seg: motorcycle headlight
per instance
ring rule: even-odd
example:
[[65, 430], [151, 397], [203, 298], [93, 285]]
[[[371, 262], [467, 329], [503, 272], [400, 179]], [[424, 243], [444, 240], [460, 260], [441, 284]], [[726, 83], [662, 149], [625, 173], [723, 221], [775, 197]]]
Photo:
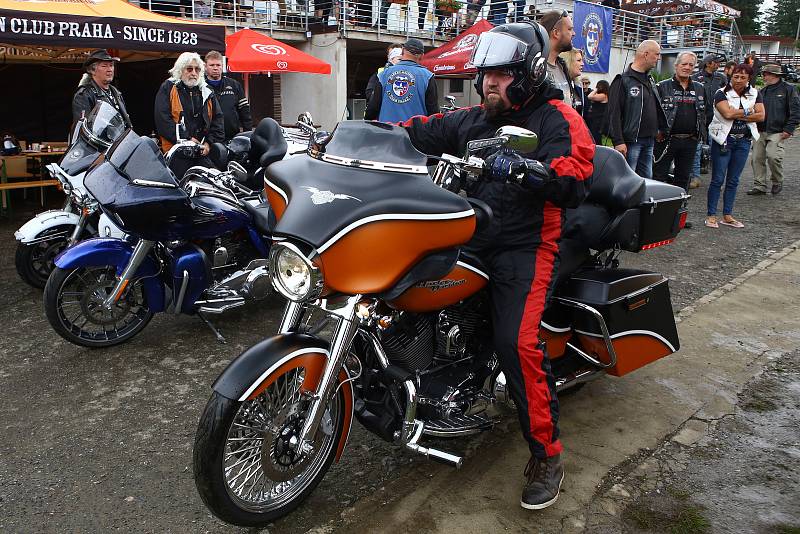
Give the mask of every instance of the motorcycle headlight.
[[299, 302], [312, 300], [316, 300], [321, 294], [323, 287], [323, 279], [321, 271], [292, 243], [281, 242], [273, 245], [270, 251], [269, 260], [269, 268], [273, 286], [280, 294], [290, 300]]

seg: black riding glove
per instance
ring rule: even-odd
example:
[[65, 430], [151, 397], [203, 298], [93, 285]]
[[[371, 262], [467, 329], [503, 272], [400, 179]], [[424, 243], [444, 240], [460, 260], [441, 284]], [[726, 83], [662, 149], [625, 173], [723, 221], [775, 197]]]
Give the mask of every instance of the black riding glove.
[[537, 160], [524, 158], [508, 149], [503, 149], [486, 158], [483, 177], [491, 181], [501, 181], [515, 183], [533, 190], [540, 189], [550, 178], [550, 173], [546, 166]]

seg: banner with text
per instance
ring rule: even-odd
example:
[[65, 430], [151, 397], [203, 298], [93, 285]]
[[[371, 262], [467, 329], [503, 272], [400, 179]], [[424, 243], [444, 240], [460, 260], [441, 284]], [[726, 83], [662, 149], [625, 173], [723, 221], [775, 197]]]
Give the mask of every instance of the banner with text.
[[584, 72], [605, 73], [609, 72], [609, 64], [611, 49], [612, 23], [613, 10], [610, 8], [577, 0], [574, 5], [574, 22], [575, 36], [573, 40], [573, 47], [581, 49], [584, 53]]

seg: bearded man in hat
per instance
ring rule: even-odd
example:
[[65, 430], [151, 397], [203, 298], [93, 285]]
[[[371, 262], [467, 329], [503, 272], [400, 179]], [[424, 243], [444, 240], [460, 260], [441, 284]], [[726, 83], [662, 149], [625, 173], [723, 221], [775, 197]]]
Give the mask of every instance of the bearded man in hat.
[[79, 83], [78, 89], [73, 97], [72, 106], [73, 123], [80, 119], [94, 108], [98, 100], [102, 100], [110, 104], [117, 109], [123, 118], [126, 126], [131, 129], [132, 125], [121, 92], [110, 83], [114, 80], [115, 64], [120, 59], [111, 56], [106, 50], [100, 49], [91, 53], [83, 65], [85, 71]]
[[767, 167], [769, 167], [772, 185], [770, 192], [774, 195], [781, 193], [783, 182], [783, 166], [784, 142], [793, 135], [800, 122], [800, 96], [795, 86], [782, 79], [784, 74], [779, 64], [766, 64], [761, 71], [765, 85], [760, 92], [763, 99], [766, 114], [763, 122], [757, 123], [757, 127], [761, 135], [753, 144], [751, 163], [754, 175], [754, 184], [752, 189], [747, 192], [748, 195], [765, 195], [767, 191]]

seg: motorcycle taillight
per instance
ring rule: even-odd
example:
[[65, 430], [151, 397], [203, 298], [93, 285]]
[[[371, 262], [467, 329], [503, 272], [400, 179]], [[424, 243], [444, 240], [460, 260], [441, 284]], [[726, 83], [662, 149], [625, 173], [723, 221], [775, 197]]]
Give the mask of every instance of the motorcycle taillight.
[[[667, 245], [673, 242], [675, 238], [670, 238], [672, 239], [669, 239], [652, 243], [646, 244], [641, 247], [641, 250], [646, 250], [651, 249], [662, 246]], [[684, 223], [685, 221], [685, 215], [684, 217]]]
[[678, 226], [679, 230], [680, 230], [684, 229], [687, 219], [688, 214], [688, 210], [683, 210], [679, 215], [679, 221]]

